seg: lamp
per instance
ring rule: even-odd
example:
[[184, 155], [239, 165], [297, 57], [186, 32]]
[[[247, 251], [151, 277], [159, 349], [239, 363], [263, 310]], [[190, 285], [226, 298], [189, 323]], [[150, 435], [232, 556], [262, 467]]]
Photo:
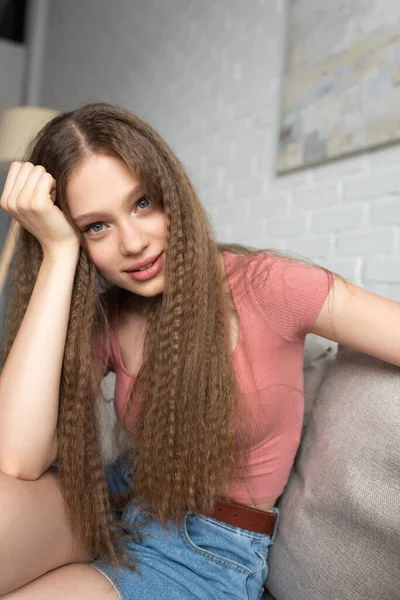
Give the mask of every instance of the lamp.
[[46, 123], [59, 113], [57, 111], [43, 107], [29, 106], [18, 106], [4, 110], [0, 117], [0, 163], [7, 164], [15, 160], [23, 160], [27, 149], [30, 142], [34, 137]]
[[[30, 142], [45, 124], [47, 122], [57, 115], [58, 111], [42, 107], [30, 106], [17, 106], [4, 110], [0, 116], [0, 165], [2, 169], [7, 168], [12, 161], [19, 160], [24, 160], [26, 152]], [[8, 231], [2, 252], [0, 258], [0, 296], [1, 296], [14, 250], [16, 241], [16, 236], [19, 226], [17, 221], [13, 220]]]

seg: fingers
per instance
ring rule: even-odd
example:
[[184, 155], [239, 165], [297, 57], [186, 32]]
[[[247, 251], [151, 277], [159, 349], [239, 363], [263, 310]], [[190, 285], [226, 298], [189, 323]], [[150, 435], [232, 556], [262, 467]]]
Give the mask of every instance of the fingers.
[[16, 177], [12, 188], [6, 200], [7, 208], [12, 210], [16, 203], [18, 196], [22, 190], [31, 172], [33, 171], [34, 167], [31, 163], [27, 162], [25, 163], [20, 163], [20, 167]]
[[14, 187], [7, 202], [9, 211], [28, 210], [31, 208], [34, 191], [37, 185], [39, 179], [45, 171], [44, 167], [37, 167], [28, 171], [27, 177], [21, 168], [20, 174], [20, 178], [18, 177], [15, 183]]
[[4, 207], [3, 205], [10, 194], [12, 189], [13, 188], [19, 172], [22, 166], [22, 162], [14, 161], [11, 165], [8, 172], [6, 180], [1, 198], [1, 205]]
[[22, 210], [41, 208], [48, 202], [52, 190], [55, 186], [55, 179], [40, 165], [34, 165], [28, 162], [25, 163], [15, 162], [10, 167], [3, 193], [1, 199], [1, 204], [2, 208], [11, 214], [15, 214]]
[[38, 240], [44, 251], [50, 251], [54, 248], [59, 248], [61, 244], [70, 244], [76, 247], [80, 241], [79, 237], [74, 229], [68, 221], [60, 208], [54, 205], [56, 182], [52, 175], [47, 172], [43, 166], [30, 163], [23, 163], [15, 162], [11, 166], [8, 174], [4, 191], [0, 201], [1, 207], [9, 213], [18, 223]]
[[31, 208], [34, 210], [39, 210], [45, 207], [49, 203], [49, 199], [53, 204], [52, 194], [52, 190], [54, 190], [55, 184], [55, 179], [48, 173], [43, 169], [43, 172], [39, 174], [33, 191], [31, 195]]

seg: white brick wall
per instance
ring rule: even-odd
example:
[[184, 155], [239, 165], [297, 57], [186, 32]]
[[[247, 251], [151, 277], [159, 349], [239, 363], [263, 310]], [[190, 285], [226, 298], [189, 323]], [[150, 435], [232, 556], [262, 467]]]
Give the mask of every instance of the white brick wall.
[[64, 109], [95, 99], [119, 102], [149, 120], [171, 144], [188, 168], [213, 222], [219, 238], [225, 241], [240, 241], [254, 246], [283, 248], [317, 261], [376, 292], [400, 300], [400, 145], [277, 178], [274, 174], [274, 151], [276, 145], [280, 88], [282, 75], [286, 2], [278, 0], [118, 0], [52, 0], [42, 103]]

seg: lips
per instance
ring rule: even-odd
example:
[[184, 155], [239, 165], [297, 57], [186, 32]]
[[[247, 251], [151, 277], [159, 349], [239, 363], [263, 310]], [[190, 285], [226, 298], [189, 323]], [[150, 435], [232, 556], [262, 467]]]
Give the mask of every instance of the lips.
[[[126, 271], [127, 275], [129, 278], [138, 282], [145, 282], [150, 280], [157, 276], [161, 272], [164, 262], [164, 252], [155, 257], [150, 257], [145, 260], [140, 262], [133, 265], [134, 269]], [[147, 266], [151, 263], [151, 266]], [[141, 267], [137, 266], [141, 264]]]
[[134, 264], [124, 271], [127, 272], [137, 272], [146, 267], [152, 263], [155, 263], [161, 255], [163, 253], [159, 253], [161, 254], [154, 255]]

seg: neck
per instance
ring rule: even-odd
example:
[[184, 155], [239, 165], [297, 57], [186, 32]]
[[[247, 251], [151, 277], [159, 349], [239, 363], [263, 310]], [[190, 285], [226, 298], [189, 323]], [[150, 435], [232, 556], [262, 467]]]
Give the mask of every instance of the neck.
[[161, 299], [161, 295], [153, 297], [146, 297], [135, 294], [124, 290], [121, 295], [121, 303], [126, 310], [138, 314], [144, 314], [153, 308], [159, 303]]

